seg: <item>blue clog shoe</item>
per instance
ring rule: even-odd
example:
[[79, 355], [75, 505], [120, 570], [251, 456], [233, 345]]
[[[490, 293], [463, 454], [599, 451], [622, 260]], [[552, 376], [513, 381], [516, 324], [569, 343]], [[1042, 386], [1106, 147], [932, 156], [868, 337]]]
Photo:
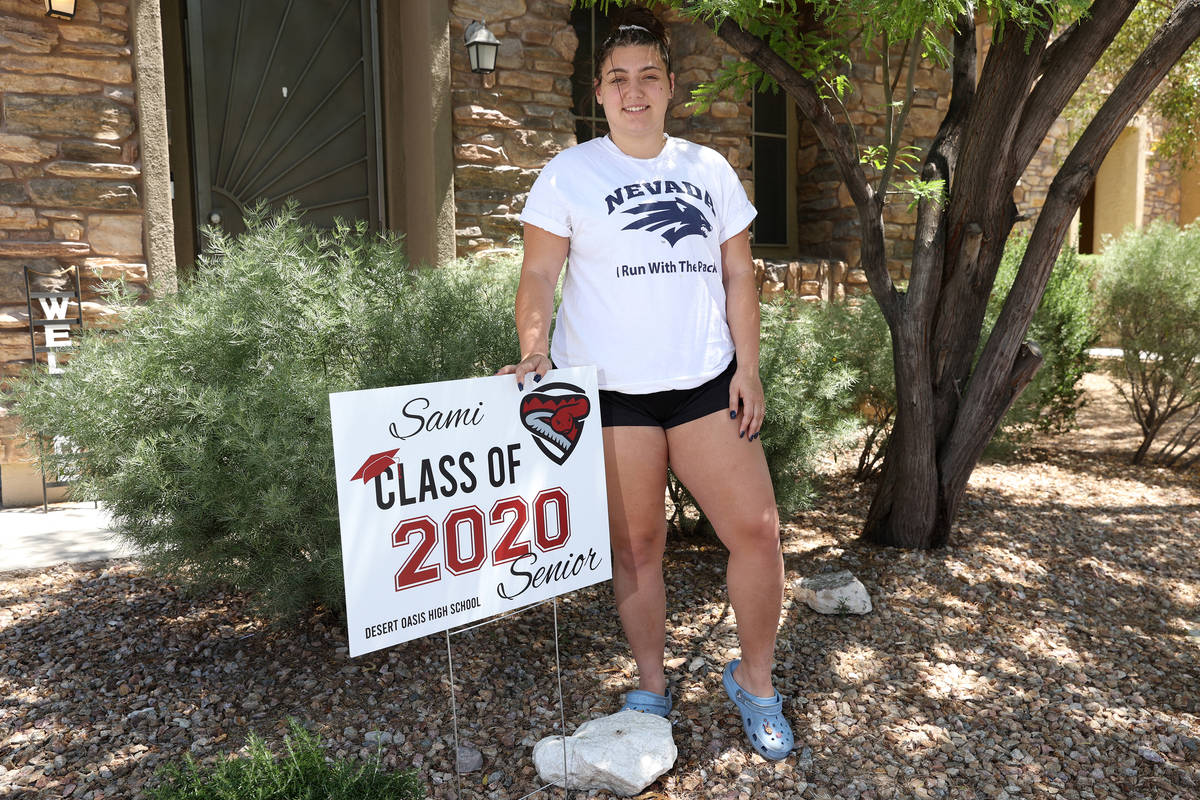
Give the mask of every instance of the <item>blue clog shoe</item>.
[[723, 675], [723, 685], [728, 695], [742, 716], [743, 728], [751, 744], [758, 753], [768, 760], [780, 760], [786, 758], [794, 748], [794, 739], [790, 726], [782, 712], [782, 697], [777, 690], [771, 698], [760, 697], [746, 692], [732, 676], [741, 659], [736, 659], [727, 665]]

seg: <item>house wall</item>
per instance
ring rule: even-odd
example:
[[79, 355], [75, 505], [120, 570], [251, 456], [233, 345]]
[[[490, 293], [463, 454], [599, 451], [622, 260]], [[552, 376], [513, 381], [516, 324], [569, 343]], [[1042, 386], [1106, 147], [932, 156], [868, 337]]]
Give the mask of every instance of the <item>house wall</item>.
[[[145, 291], [147, 278], [142, 165], [131, 34], [133, 16], [129, 0], [79, 0], [74, 21], [46, 19], [41, 2], [0, 2], [0, 322], [0, 394], [16, 374], [29, 363], [30, 356], [23, 267], [51, 270], [75, 264], [80, 268], [85, 326], [103, 325], [109, 310], [98, 293], [100, 280], [126, 279], [135, 291]], [[17, 464], [25, 457], [14, 420], [0, 403], [0, 503], [13, 505], [15, 492], [27, 488], [30, 466]], [[42, 501], [39, 477], [35, 501]]]
[[1150, 118], [1144, 122], [1147, 135], [1147, 156], [1144, 175], [1140, 183], [1144, 186], [1143, 224], [1148, 224], [1158, 218], [1178, 224], [1186, 224], [1181, 216], [1182, 187], [1186, 184], [1179, 166], [1175, 161], [1159, 158], [1156, 152], [1156, 146], [1161, 137], [1162, 122]]
[[1184, 171], [1181, 178], [1180, 201], [1180, 214], [1179, 221], [1180, 225], [1188, 225], [1200, 218], [1200, 154], [1198, 154], [1192, 165]]
[[[576, 143], [571, 84], [577, 37], [570, 23], [570, 0], [465, 0], [451, 4], [451, 57], [457, 249], [460, 256], [504, 246], [522, 233], [518, 217], [528, 191], [541, 167], [560, 151]], [[664, 15], [671, 41], [673, 67], [677, 79], [675, 99], [667, 120], [668, 132], [717, 149], [732, 163], [750, 193], [750, 105], [731, 96], [723, 97], [707, 114], [695, 115], [686, 105], [692, 88], [711, 77], [723, 59], [735, 57], [705, 26], [681, 20], [677, 15]], [[472, 74], [463, 42], [464, 29], [473, 19], [486, 19], [488, 27], [501, 41], [496, 72], [491, 77]]]

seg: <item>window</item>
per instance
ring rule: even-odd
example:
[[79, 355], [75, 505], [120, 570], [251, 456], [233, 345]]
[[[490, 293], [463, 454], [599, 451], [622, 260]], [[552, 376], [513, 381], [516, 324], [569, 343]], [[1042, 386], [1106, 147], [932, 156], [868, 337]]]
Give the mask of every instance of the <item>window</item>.
[[795, 243], [795, 170], [792, 155], [795, 148], [795, 128], [790, 101], [782, 91], [772, 93], [755, 92], [752, 99], [752, 131], [754, 199], [758, 214], [752, 225], [752, 240], [756, 248], [792, 248]]
[[610, 24], [606, 15], [595, 8], [577, 8], [571, 12], [571, 22], [579, 41], [575, 56], [572, 83], [572, 96], [577, 142], [581, 143], [590, 139], [606, 135], [609, 129], [602, 109], [596, 102], [593, 88], [594, 54], [599, 46], [609, 34]]

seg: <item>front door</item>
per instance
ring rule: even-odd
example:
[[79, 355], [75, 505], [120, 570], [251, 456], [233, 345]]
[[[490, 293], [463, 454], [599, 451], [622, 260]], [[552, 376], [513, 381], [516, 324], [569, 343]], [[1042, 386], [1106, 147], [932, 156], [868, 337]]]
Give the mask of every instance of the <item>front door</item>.
[[326, 228], [337, 218], [366, 220], [373, 230], [381, 228], [375, 13], [375, 0], [220, 0], [186, 0], [186, 34], [192, 129], [196, 224], [214, 224], [235, 235], [243, 229], [243, 211], [260, 201], [276, 206], [294, 198], [306, 222]]

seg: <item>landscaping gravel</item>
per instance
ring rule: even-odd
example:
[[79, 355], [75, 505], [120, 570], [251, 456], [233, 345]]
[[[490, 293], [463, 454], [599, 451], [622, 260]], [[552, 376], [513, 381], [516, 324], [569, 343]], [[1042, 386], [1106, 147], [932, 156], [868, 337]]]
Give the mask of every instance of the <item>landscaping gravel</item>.
[[[1106, 378], [1090, 376], [1081, 433], [1038, 440], [976, 470], [950, 547], [930, 553], [880, 549], [856, 541], [871, 489], [853, 484], [844, 472], [852, 457], [833, 465], [818, 506], [788, 522], [783, 535], [789, 588], [779, 639], [777, 679], [800, 746], [788, 761], [770, 764], [751, 751], [720, 685], [721, 669], [739, 651], [723, 586], [723, 550], [707, 543], [672, 542], [668, 552], [669, 665], [677, 702], [672, 717], [679, 762], [641, 798], [997, 798], [1197, 798], [1200, 790], [1200, 478], [1127, 463], [1137, 440]], [[125, 560], [0, 575], [0, 798], [138, 798], [160, 765], [190, 753], [202, 762], [239, 749], [252, 729], [277, 746], [291, 716], [320, 732], [331, 756], [359, 758], [379, 751], [387, 768], [418, 768], [434, 796], [484, 798], [518, 798], [539, 786], [530, 761], [534, 742], [560, 729], [552, 604], [450, 638], [463, 768], [481, 754], [481, 768], [458, 775], [445, 637], [439, 635], [350, 660], [344, 630], [327, 614], [275, 629], [248, 615], [243, 597], [225, 591], [192, 596]], [[557, 613], [566, 727], [618, 710], [621, 693], [635, 685], [607, 584], [560, 598]], [[800, 577], [848, 568], [868, 587], [875, 611], [862, 616], [822, 616], [794, 598]]]

